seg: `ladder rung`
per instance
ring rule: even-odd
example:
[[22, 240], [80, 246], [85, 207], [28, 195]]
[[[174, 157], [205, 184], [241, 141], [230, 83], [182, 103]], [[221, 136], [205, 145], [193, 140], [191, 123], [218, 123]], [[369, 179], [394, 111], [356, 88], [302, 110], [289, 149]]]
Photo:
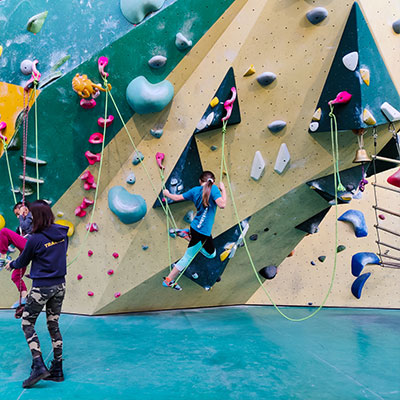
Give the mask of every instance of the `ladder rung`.
[[384, 267], [393, 268], [400, 269], [400, 263], [382, 263], [381, 266]]
[[379, 210], [390, 214], [395, 216], [400, 217], [400, 214], [393, 211], [388, 210], [374, 205], [372, 207], [377, 210]]
[[398, 193], [400, 193], [400, 190], [385, 186], [373, 183], [372, 184], [373, 186], [384, 189], [392, 191]]
[[400, 258], [387, 255], [383, 254], [382, 254], [379, 256], [386, 258], [392, 259], [398, 261], [400, 261]]
[[400, 164], [400, 160], [394, 159], [378, 156], [373, 155], [372, 157], [377, 160], [388, 162], [394, 163], [396, 164]]
[[389, 245], [379, 241], [376, 241], [376, 243], [382, 245], [386, 247], [392, 248], [392, 249], [400, 251], [400, 249], [391, 245]]
[[378, 225], [374, 225], [374, 227], [381, 230], [386, 232], [400, 237], [400, 233], [395, 232], [388, 229], [380, 226]]

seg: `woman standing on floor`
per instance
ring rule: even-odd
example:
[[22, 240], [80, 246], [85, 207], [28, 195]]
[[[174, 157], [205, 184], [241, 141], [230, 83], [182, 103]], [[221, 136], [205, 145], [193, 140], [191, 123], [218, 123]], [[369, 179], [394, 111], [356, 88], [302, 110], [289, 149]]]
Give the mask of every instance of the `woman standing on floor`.
[[[30, 277], [33, 281], [31, 290], [28, 295], [22, 318], [22, 327], [33, 358], [31, 373], [28, 379], [23, 382], [23, 388], [33, 387], [40, 379], [51, 380], [59, 382], [64, 380], [62, 365], [62, 348], [63, 344], [58, 322], [65, 293], [66, 255], [68, 244], [67, 227], [54, 224], [54, 216], [49, 205], [44, 200], [39, 200], [31, 204], [30, 210], [33, 217], [33, 226], [32, 233], [26, 243], [24, 250], [15, 261], [8, 262], [6, 269], [11, 270], [26, 268], [31, 261]], [[37, 319], [44, 306], [46, 307], [47, 326], [51, 337], [54, 355], [51, 368], [47, 369], [43, 361], [39, 340], [34, 328]]]

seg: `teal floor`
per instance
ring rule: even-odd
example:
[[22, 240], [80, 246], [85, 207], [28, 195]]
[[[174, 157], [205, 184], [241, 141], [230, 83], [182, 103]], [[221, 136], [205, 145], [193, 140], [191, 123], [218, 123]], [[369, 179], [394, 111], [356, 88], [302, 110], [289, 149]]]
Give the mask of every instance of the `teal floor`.
[[[65, 383], [41, 382], [31, 389], [23, 390], [20, 383], [29, 375], [30, 356], [19, 323], [9, 311], [0, 311], [0, 400], [71, 399], [99, 400], [162, 399], [197, 399], [201, 400], [254, 399], [400, 399], [400, 310], [324, 309], [315, 317], [305, 322], [293, 323], [285, 320], [270, 307], [235, 307], [98, 317], [61, 315], [61, 327], [65, 344]], [[37, 328], [44, 355], [50, 357], [50, 341], [46, 332], [45, 320], [43, 314], [39, 319]], [[293, 308], [286, 311], [292, 316], [299, 317], [312, 312], [306, 308]]]

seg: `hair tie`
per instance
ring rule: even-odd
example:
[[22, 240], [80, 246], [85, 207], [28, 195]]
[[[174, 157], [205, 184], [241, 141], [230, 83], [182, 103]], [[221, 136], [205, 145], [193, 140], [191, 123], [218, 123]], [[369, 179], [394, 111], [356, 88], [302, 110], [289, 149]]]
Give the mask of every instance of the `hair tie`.
[[207, 181], [208, 182], [214, 183], [214, 180], [212, 178], [208, 178]]

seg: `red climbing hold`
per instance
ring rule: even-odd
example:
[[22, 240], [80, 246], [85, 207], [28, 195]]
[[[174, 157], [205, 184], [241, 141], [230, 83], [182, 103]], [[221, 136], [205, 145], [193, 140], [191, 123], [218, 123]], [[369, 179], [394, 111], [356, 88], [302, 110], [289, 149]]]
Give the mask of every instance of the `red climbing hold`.
[[87, 197], [84, 197], [80, 206], [83, 209], [85, 209], [91, 205], [95, 204], [94, 203], [94, 201], [86, 198]]
[[111, 255], [116, 259], [119, 257], [119, 254], [115, 252]]
[[93, 254], [93, 251], [91, 250], [88, 251], [88, 255], [90, 258]]
[[92, 297], [93, 295], [94, 297], [94, 292], [90, 291], [88, 291], [88, 296]]
[[111, 276], [112, 275], [114, 274], [114, 270], [111, 269], [107, 271], [107, 274]]
[[381, 214], [378, 215], [379, 219], [384, 220], [386, 219], [385, 215]]
[[84, 210], [79, 206], [75, 209], [75, 214], [76, 216], [81, 218], [85, 216], [86, 215], [86, 211]]
[[89, 137], [89, 143], [94, 144], [99, 144], [103, 143], [103, 134], [98, 132], [94, 133]]
[[399, 170], [389, 177], [387, 178], [387, 182], [390, 184], [400, 188], [400, 168]]
[[96, 101], [93, 99], [88, 100], [86, 99], [81, 99], [80, 102], [80, 106], [85, 109], [91, 109], [95, 107], [96, 105]]
[[91, 223], [93, 224], [88, 223], [86, 226], [86, 230], [89, 230], [91, 232], [96, 232], [100, 229], [98, 229], [98, 225], [95, 223]]
[[102, 117], [101, 116], [98, 120], [98, 125], [103, 128], [104, 128], [104, 124], [107, 128], [108, 127], [112, 124], [114, 120], [114, 116], [113, 115], [109, 115], [106, 120]]
[[329, 100], [329, 104], [345, 104], [349, 102], [351, 100], [352, 96], [351, 94], [346, 91], [341, 91], [343, 92], [338, 93], [335, 99], [330, 101]]
[[77, 280], [79, 280], [83, 279], [83, 276], [80, 274], [77, 275]]
[[89, 151], [86, 151], [85, 153], [85, 157], [86, 157], [90, 165], [92, 165], [96, 163], [96, 162], [100, 162], [101, 158], [101, 154], [99, 153], [95, 154]]

